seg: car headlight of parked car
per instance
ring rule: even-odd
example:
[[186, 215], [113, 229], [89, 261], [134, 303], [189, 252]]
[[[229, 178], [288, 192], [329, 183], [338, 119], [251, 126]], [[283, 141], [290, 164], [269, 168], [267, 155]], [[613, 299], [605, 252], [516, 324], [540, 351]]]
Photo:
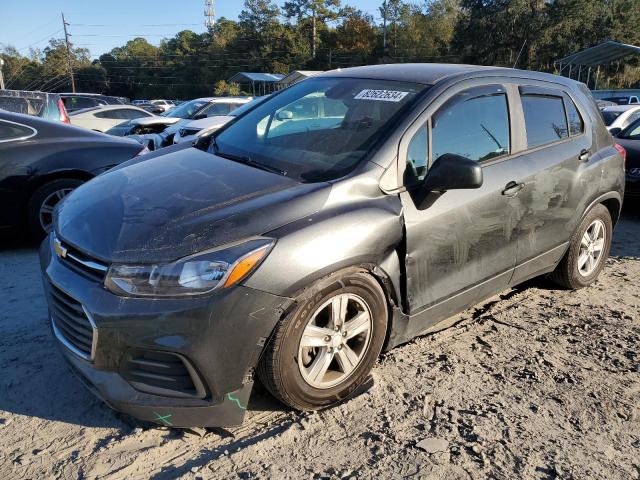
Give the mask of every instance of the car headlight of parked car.
[[228, 288], [236, 284], [252, 272], [268, 254], [275, 242], [271, 239], [259, 238], [224, 248], [202, 252], [167, 264], [133, 265], [115, 264], [110, 267], [105, 280], [105, 286], [115, 294], [127, 296], [146, 296], [169, 297], [203, 294], [219, 289]]

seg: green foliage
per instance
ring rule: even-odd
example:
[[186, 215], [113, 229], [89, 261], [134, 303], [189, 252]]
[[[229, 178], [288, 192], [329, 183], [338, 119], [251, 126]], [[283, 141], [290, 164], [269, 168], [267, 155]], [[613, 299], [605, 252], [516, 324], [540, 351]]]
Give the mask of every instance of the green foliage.
[[[299, 69], [326, 69], [366, 64], [402, 62], [462, 62], [554, 71], [554, 61], [576, 51], [609, 39], [640, 45], [640, 0], [380, 0], [379, 17], [386, 17], [386, 28], [372, 17], [337, 0], [286, 0], [281, 10], [273, 0], [245, 0], [238, 21], [220, 18], [210, 32], [200, 33], [184, 30], [154, 46], [143, 38], [135, 38], [92, 61], [87, 49], [71, 47], [71, 62], [78, 91], [99, 92], [133, 98], [175, 98], [184, 99], [213, 95], [238, 95], [242, 89], [252, 91], [251, 85], [230, 85], [226, 80], [239, 71], [286, 73]], [[9, 46], [0, 46], [0, 54], [5, 61], [4, 74], [8, 88], [37, 89], [53, 91], [70, 91], [69, 60], [63, 39], [52, 39], [43, 51], [33, 50], [26, 55]], [[628, 86], [640, 80], [640, 58], [632, 57], [601, 71], [600, 85]]]

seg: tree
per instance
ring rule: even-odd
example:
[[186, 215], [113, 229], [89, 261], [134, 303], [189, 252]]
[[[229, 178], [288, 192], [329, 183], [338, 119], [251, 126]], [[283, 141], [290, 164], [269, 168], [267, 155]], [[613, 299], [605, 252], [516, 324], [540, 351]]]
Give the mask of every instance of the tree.
[[239, 96], [241, 92], [240, 85], [232, 82], [230, 83], [225, 80], [220, 80], [215, 83], [214, 88], [214, 96]]
[[306, 19], [310, 19], [312, 27], [311, 40], [311, 47], [312, 57], [315, 58], [317, 53], [318, 23], [323, 23], [337, 19], [340, 13], [340, 0], [290, 0], [285, 2], [283, 9], [284, 14], [288, 18], [296, 18], [299, 24]]

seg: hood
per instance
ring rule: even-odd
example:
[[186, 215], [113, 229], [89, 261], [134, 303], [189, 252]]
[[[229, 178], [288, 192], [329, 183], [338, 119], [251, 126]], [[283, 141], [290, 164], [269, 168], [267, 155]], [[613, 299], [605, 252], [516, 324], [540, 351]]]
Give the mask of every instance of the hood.
[[199, 130], [220, 127], [227, 123], [235, 118], [234, 116], [215, 116], [192, 121], [183, 126], [184, 128], [195, 129]]
[[183, 119], [179, 118], [159, 116], [154, 116], [152, 117], [144, 117], [137, 119], [131, 120], [131, 125], [141, 125], [145, 126], [156, 125], [172, 125]]
[[331, 187], [327, 183], [303, 184], [288, 178], [216, 156], [194, 148], [187, 148], [139, 162], [101, 175], [83, 185], [67, 196], [57, 209], [56, 230], [60, 238], [90, 255], [107, 262], [142, 263], [167, 262], [230, 242], [265, 233], [318, 211], [324, 203]]

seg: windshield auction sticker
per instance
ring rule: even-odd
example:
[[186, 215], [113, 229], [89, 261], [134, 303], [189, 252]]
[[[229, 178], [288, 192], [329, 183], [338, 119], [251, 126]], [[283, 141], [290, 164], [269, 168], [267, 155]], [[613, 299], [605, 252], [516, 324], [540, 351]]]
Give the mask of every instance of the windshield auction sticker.
[[379, 101], [396, 102], [400, 102], [409, 92], [386, 90], [365, 89], [358, 93], [353, 99], [360, 100], [370, 100]]

